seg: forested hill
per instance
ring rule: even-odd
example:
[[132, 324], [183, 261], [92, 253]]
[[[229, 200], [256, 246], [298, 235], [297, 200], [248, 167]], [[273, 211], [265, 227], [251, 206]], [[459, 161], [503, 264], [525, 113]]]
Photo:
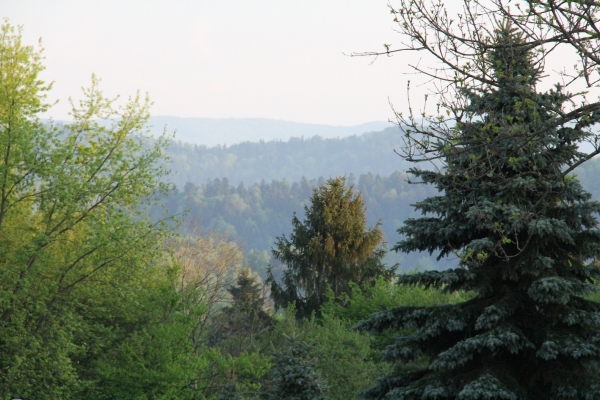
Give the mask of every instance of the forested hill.
[[[293, 138], [287, 141], [248, 142], [229, 146], [208, 147], [173, 141], [168, 149], [173, 173], [168, 179], [178, 185], [166, 201], [171, 214], [187, 212], [185, 220], [200, 221], [203, 227], [231, 233], [236, 240], [245, 244], [247, 255], [254, 269], [263, 272], [269, 261], [270, 251], [277, 236], [291, 233], [293, 212], [303, 215], [303, 206], [307, 204], [314, 188], [328, 178], [345, 175], [357, 190], [361, 191], [367, 209], [366, 213], [370, 226], [380, 220], [386, 241], [392, 246], [400, 239], [396, 231], [405, 219], [414, 215], [412, 204], [436, 193], [434, 188], [408, 183], [405, 171], [414, 166], [404, 161], [393, 151], [401, 145], [402, 132], [398, 127], [341, 138]], [[401, 262], [401, 269], [426, 268], [444, 268], [450, 264], [437, 262], [427, 254], [390, 254], [385, 261], [389, 263]], [[600, 161], [594, 160], [575, 170], [583, 184], [596, 198], [600, 199]]]
[[[171, 214], [186, 212], [186, 220], [195, 222], [208, 229], [229, 232], [238, 241], [244, 244], [248, 258], [254, 269], [262, 273], [269, 262], [270, 252], [277, 236], [290, 234], [292, 227], [291, 221], [295, 211], [302, 220], [304, 213], [304, 205], [308, 203], [314, 187], [325, 182], [324, 177], [316, 179], [301, 178], [299, 181], [291, 183], [285, 180], [264, 181], [247, 186], [243, 183], [233, 184], [228, 178], [212, 180], [200, 185], [189, 183], [180, 190], [174, 190], [166, 201], [167, 208]], [[406, 182], [406, 175], [401, 172], [395, 172], [387, 176], [366, 174], [356, 177], [350, 176], [349, 183], [354, 184], [356, 189], [360, 190], [367, 206], [367, 218], [370, 226], [380, 221], [387, 241], [394, 245], [398, 238], [396, 230], [402, 221], [413, 214], [410, 204], [434, 193], [431, 188], [420, 185], [411, 185]], [[414, 255], [402, 263], [402, 268], [412, 268], [419, 264], [422, 268], [430, 267], [428, 257]], [[391, 263], [404, 260], [403, 256], [392, 255], [386, 260]]]
[[[325, 182], [325, 178], [311, 179], [302, 177], [296, 181], [264, 179], [252, 184], [239, 183], [227, 178], [206, 180], [201, 184], [188, 183], [173, 191], [166, 201], [167, 207], [172, 214], [186, 212], [186, 220], [199, 222], [203, 227], [231, 233], [236, 240], [245, 244], [248, 257], [254, 269], [263, 272], [269, 261], [270, 250], [277, 236], [290, 233], [292, 228], [291, 220], [295, 211], [302, 220], [304, 204], [308, 204], [313, 188]], [[437, 193], [433, 187], [416, 184], [408, 184], [405, 172], [396, 171], [386, 175], [369, 173], [355, 176], [349, 174], [349, 183], [354, 184], [356, 189], [361, 191], [367, 210], [366, 214], [370, 226], [380, 220], [386, 241], [392, 246], [400, 239], [396, 231], [405, 219], [415, 215], [411, 204]], [[401, 262], [401, 269], [426, 268], [444, 268], [450, 264], [443, 262], [439, 264], [426, 254], [390, 254], [386, 261], [390, 263]], [[600, 160], [594, 160], [580, 167], [576, 171], [584, 187], [591, 192], [596, 199], [600, 199]], [[388, 165], [382, 162], [377, 164], [381, 169], [401, 165], [400, 158], [392, 154], [392, 159]], [[366, 153], [375, 159], [376, 149], [381, 145], [365, 142]], [[328, 165], [333, 176], [336, 164], [325, 156], [321, 165]], [[291, 146], [293, 141], [287, 143], [275, 142], [272, 148]], [[298, 157], [291, 156], [303, 165], [299, 156], [306, 149], [299, 145]], [[313, 139], [297, 142], [301, 144], [327, 142]], [[267, 175], [269, 170], [257, 161], [256, 166]], [[361, 136], [339, 142], [345, 143], [362, 140]], [[252, 159], [258, 160], [267, 157], [257, 152]], [[398, 133], [384, 130], [383, 134], [391, 136]], [[248, 144], [249, 149], [261, 149]], [[243, 176], [244, 171], [238, 171], [239, 176]], [[270, 148], [265, 142], [262, 148]], [[253, 170], [246, 173], [259, 174]], [[344, 164], [350, 168], [352, 164]]]
[[331, 138], [327, 139], [317, 136], [310, 138], [292, 138], [287, 141], [247, 142], [235, 145], [210, 147], [178, 142], [172, 143], [169, 150], [173, 172], [172, 180], [181, 190], [188, 181], [197, 185], [217, 178], [221, 179], [226, 177], [230, 183], [236, 185], [242, 182], [248, 186], [263, 180], [267, 181], [287, 179], [289, 182], [298, 181], [303, 177], [314, 178], [355, 174], [356, 176], [367, 173], [388, 175], [397, 170], [405, 170], [409, 166], [393, 151], [401, 144], [402, 132], [398, 127], [392, 127], [382, 131], [367, 133], [341, 138]]

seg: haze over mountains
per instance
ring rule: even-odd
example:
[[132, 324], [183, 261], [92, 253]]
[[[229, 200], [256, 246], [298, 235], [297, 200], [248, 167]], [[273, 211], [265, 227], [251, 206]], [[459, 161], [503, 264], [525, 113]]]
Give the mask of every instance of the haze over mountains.
[[166, 125], [167, 132], [176, 131], [175, 141], [211, 147], [219, 145], [231, 145], [246, 142], [252, 142], [282, 140], [288, 140], [293, 137], [306, 139], [318, 136], [325, 138], [340, 138], [381, 130], [394, 125], [390, 122], [376, 121], [353, 126], [336, 126], [302, 123], [261, 118], [243, 118], [239, 119], [231, 118], [222, 119], [210, 118], [184, 118], [168, 116], [152, 116], [148, 123], [151, 134], [156, 135], [161, 134]]
[[222, 179], [227, 178], [230, 183], [237, 185], [242, 182], [247, 185], [260, 182], [285, 179], [289, 182], [299, 181], [303, 177], [310, 179], [335, 177], [354, 174], [357, 178], [360, 174], [388, 175], [397, 170], [406, 170], [411, 166], [393, 151], [402, 146], [402, 133], [398, 127], [392, 127], [376, 132], [371, 132], [339, 138], [323, 138], [317, 135], [310, 138], [292, 138], [286, 141], [279, 140], [256, 142], [247, 142], [225, 146], [208, 147], [175, 141], [169, 146], [170, 168], [174, 172], [168, 179], [181, 188], [188, 182], [198, 185], [217, 178]]

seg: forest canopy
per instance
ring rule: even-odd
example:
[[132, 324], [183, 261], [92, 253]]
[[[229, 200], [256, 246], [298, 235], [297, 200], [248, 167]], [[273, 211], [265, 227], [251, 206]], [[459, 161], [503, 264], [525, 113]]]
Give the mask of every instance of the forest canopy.
[[401, 142], [398, 129], [393, 127], [377, 132], [369, 132], [342, 138], [322, 138], [318, 136], [303, 138], [293, 138], [286, 141], [248, 142], [227, 146], [208, 147], [179, 142], [172, 142], [167, 150], [170, 156], [170, 167], [177, 172], [170, 180], [182, 189], [188, 182], [197, 185], [203, 184], [210, 180], [226, 177], [232, 184], [237, 185], [242, 182], [248, 186], [263, 181], [279, 180], [298, 181], [305, 177], [315, 179], [321, 176], [326, 178], [353, 174], [357, 176], [363, 174], [388, 175], [397, 170], [405, 169], [402, 160], [393, 152]]

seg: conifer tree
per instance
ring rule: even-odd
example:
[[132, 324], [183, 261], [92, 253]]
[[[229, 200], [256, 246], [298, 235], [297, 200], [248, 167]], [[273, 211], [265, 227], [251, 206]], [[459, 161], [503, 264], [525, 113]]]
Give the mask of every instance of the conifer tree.
[[223, 351], [235, 356], [241, 355], [245, 351], [244, 344], [260, 333], [272, 328], [274, 320], [266, 308], [266, 299], [264, 295], [262, 282], [258, 276], [253, 274], [250, 268], [244, 268], [238, 274], [236, 284], [228, 288], [233, 301], [231, 306], [223, 308], [220, 314], [212, 319], [209, 337], [209, 343], [214, 346], [219, 345]]
[[315, 362], [309, 355], [310, 345], [299, 340], [298, 336], [293, 335], [287, 338], [288, 342], [286, 348], [281, 351], [275, 353], [273, 372], [273, 380], [270, 392], [272, 400], [325, 400], [328, 388], [326, 383], [321, 377], [321, 373], [316, 369]]
[[220, 388], [219, 393], [217, 400], [244, 400], [243, 394], [241, 389], [232, 383], [229, 383], [224, 385]]
[[591, 128], [600, 121], [600, 113], [592, 109], [570, 114], [564, 109], [574, 97], [558, 86], [544, 93], [535, 91], [544, 71], [533, 44], [528, 44], [515, 26], [499, 22], [496, 31], [478, 45], [485, 50], [475, 60], [487, 81], [479, 80], [480, 85], [458, 87], [467, 103], [461, 117], [443, 138], [433, 125], [423, 129], [416, 149], [444, 166], [433, 170], [411, 169], [410, 173], [424, 183], [433, 185], [442, 193], [415, 204], [425, 216], [406, 220], [399, 233], [405, 236], [394, 248], [401, 252], [422, 251], [436, 252], [439, 258], [454, 254], [459, 258], [459, 268], [443, 271], [430, 271], [400, 277], [399, 283], [437, 288], [447, 291], [472, 291], [474, 299], [458, 304], [423, 307], [399, 307], [375, 314], [359, 325], [359, 329], [374, 332], [407, 328], [383, 353], [383, 359], [396, 364], [396, 373], [381, 379], [377, 385], [363, 393], [363, 397], [375, 399], [599, 399], [600, 395], [598, 363], [600, 359], [600, 304], [585, 298], [596, 289], [594, 283], [600, 276], [597, 260], [600, 252], [600, 237], [596, 217], [600, 207], [569, 172], [585, 158], [578, 145], [593, 135]]
[[262, 284], [259, 281], [256, 276], [253, 276], [250, 268], [246, 268], [238, 273], [236, 285], [229, 288], [229, 290], [234, 302], [234, 307], [240, 311], [245, 312], [250, 314], [254, 314], [263, 309], [265, 300], [263, 296]]
[[305, 206], [305, 219], [302, 223], [295, 214], [292, 221], [293, 231], [289, 239], [283, 236], [277, 238], [276, 247], [272, 250], [273, 256], [287, 267], [284, 271], [281, 285], [276, 281], [270, 269], [268, 281], [277, 308], [285, 308], [290, 302], [295, 302], [298, 317], [308, 317], [314, 310], [318, 313], [321, 306], [326, 300], [325, 293], [329, 284], [337, 298], [342, 293], [350, 293], [349, 283], [354, 282], [360, 285], [373, 283], [380, 276], [391, 278], [394, 272], [382, 263], [386, 248], [382, 245], [383, 235], [378, 224], [368, 230], [363, 199], [359, 193], [355, 193], [352, 186], [346, 188], [346, 179], [342, 177], [330, 179], [323, 185], [314, 190], [310, 206]]

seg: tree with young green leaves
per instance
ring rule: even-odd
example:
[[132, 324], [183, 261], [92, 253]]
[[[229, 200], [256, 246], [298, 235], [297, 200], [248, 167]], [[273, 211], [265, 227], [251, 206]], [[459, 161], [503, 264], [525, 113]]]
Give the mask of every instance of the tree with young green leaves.
[[[599, 371], [600, 353], [600, 304], [585, 297], [596, 290], [595, 281], [600, 278], [600, 233], [596, 216], [600, 208], [570, 172], [590, 155], [579, 144], [597, 137], [593, 130], [600, 120], [598, 104], [576, 107], [575, 97], [559, 85], [543, 93], [535, 89], [544, 75], [545, 51], [537, 51], [539, 44], [528, 42], [522, 26], [490, 18], [487, 24], [475, 20], [491, 14], [476, 11], [470, 2], [458, 28], [464, 34], [449, 38], [440, 34], [447, 18], [440, 3], [430, 10], [420, 2], [409, 2], [395, 13], [407, 33], [425, 47], [430, 39], [447, 46], [448, 65], [453, 65], [453, 54], [464, 58], [452, 76], [447, 75], [454, 96], [441, 99], [439, 106], [454, 116], [452, 125], [441, 116], [425, 123], [407, 120], [405, 156], [410, 160], [431, 160], [436, 168], [409, 170], [418, 181], [435, 186], [441, 194], [415, 204], [425, 217], [407, 219], [398, 232], [404, 236], [394, 248], [403, 252], [420, 251], [437, 252], [438, 258], [456, 256], [460, 267], [444, 271], [429, 271], [401, 277], [398, 283], [436, 288], [447, 292], [470, 291], [475, 297], [464, 302], [423, 307], [401, 306], [375, 313], [357, 328], [375, 333], [395, 329], [406, 329], [383, 351], [383, 359], [397, 367], [394, 374], [381, 378], [378, 384], [362, 394], [368, 399], [600, 399]], [[427, 23], [432, 37], [416, 36]]]
[[298, 317], [308, 317], [313, 312], [319, 312], [320, 307], [326, 300], [326, 290], [329, 285], [336, 296], [350, 291], [350, 281], [362, 285], [372, 284], [379, 276], [390, 278], [393, 274], [393, 270], [382, 263], [386, 248], [382, 245], [383, 235], [378, 225], [367, 229], [364, 203], [360, 193], [353, 192], [353, 186], [347, 187], [345, 178], [339, 177], [330, 179], [323, 185], [314, 190], [310, 206], [305, 206], [305, 221], [300, 221], [295, 214], [292, 221], [293, 231], [289, 239], [284, 236], [279, 237], [272, 252], [275, 258], [286, 266], [279, 284], [270, 269], [268, 281], [277, 308], [285, 308], [290, 303], [295, 302]]
[[168, 139], [159, 137], [151, 146], [143, 138], [145, 123], [149, 115], [150, 100], [136, 96], [120, 107], [102, 95], [95, 77], [79, 103], [73, 106], [72, 121], [63, 127], [40, 121], [40, 114], [50, 109], [45, 97], [52, 86], [43, 82], [39, 76], [43, 69], [42, 50], [22, 43], [21, 31], [6, 22], [0, 26], [0, 398], [75, 398], [97, 380], [98, 374], [93, 371], [96, 360], [91, 354], [102, 354], [144, 321], [136, 308], [125, 309], [122, 304], [136, 304], [146, 288], [163, 284], [165, 277], [158, 264], [163, 252], [162, 243], [168, 232], [166, 228], [149, 220], [143, 198], [150, 198], [164, 186], [159, 183], [166, 173], [162, 155]]

